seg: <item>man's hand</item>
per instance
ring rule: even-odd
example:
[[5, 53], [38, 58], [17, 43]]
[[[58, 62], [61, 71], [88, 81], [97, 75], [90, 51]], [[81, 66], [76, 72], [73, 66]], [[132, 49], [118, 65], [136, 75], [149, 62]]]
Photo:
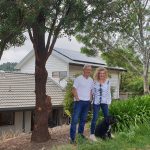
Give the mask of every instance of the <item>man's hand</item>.
[[74, 97], [76, 101], [79, 101], [79, 98], [77, 93], [76, 88], [73, 87], [72, 92]]
[[79, 99], [77, 95], [75, 98], [76, 101], [79, 101]]

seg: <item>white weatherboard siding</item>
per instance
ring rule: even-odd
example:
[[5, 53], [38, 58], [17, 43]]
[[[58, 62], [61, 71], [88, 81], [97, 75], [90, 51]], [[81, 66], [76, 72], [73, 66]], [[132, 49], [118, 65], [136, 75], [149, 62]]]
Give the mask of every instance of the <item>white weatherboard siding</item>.
[[52, 77], [52, 72], [57, 71], [68, 71], [68, 63], [65, 62], [56, 56], [55, 55], [51, 55], [48, 60], [46, 64], [46, 66], [48, 73], [49, 77]]
[[22, 66], [20, 71], [23, 73], [35, 73], [35, 57], [34, 56], [30, 59], [28, 60], [30, 61], [28, 61]]
[[70, 78], [74, 78], [76, 76], [74, 75], [81, 74], [82, 73], [83, 67], [84, 66], [77, 66], [69, 65], [69, 76]]
[[52, 79], [58, 83], [63, 87], [65, 87], [67, 83], [65, 79], [60, 81], [60, 79], [58, 78], [53, 78], [52, 76], [52, 72], [59, 71], [57, 72], [62, 71], [67, 71], [67, 75], [68, 73], [68, 63], [67, 63], [63, 61], [59, 58], [53, 54], [49, 57], [49, 58], [46, 64], [46, 68], [48, 72], [48, 76], [52, 78]]
[[119, 97], [119, 93], [120, 79], [119, 72], [117, 71], [111, 71], [113, 70], [109, 71], [111, 76], [110, 80], [111, 88], [112, 86], [114, 90], [113, 94], [113, 98], [115, 99], [118, 99]]
[[[57, 71], [68, 71], [68, 63], [67, 63], [63, 61], [59, 58], [53, 54], [52, 54], [47, 61], [46, 66], [46, 68], [48, 72], [48, 76], [51, 77], [52, 77], [52, 72]], [[35, 73], [35, 58], [34, 56], [30, 59], [29, 60], [29, 61], [24, 64], [21, 68], [21, 72], [24, 73]], [[58, 82], [60, 80], [58, 79], [52, 78], [54, 79], [54, 80]]]

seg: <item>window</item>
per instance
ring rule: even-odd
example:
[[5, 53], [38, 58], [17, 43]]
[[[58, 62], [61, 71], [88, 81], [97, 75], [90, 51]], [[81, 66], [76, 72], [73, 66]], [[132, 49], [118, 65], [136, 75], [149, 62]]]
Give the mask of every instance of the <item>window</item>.
[[14, 112], [0, 112], [0, 126], [9, 125], [14, 125], [14, 114], [15, 116]]
[[62, 78], [63, 78], [67, 77], [67, 71], [62, 71], [60, 72], [59, 73], [59, 77]]
[[56, 72], [52, 72], [52, 77], [55, 78], [63, 78], [67, 77], [67, 71], [54, 71]]
[[59, 72], [52, 72], [52, 77], [55, 78], [59, 78]]

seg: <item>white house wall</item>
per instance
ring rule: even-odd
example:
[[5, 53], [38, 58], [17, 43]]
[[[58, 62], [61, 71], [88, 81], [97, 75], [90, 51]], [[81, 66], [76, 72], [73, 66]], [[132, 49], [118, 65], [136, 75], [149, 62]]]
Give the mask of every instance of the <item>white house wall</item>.
[[[68, 71], [68, 63], [67, 63], [63, 61], [59, 58], [57, 56], [51, 55], [47, 61], [46, 66], [46, 68], [48, 72], [48, 76], [51, 77], [52, 77], [52, 72], [57, 71]], [[22, 66], [20, 71], [23, 73], [35, 73], [35, 58], [34, 55], [31, 59]], [[59, 80], [60, 79], [54, 78], [54, 80], [58, 82]]]
[[69, 65], [69, 76], [70, 78], [74, 78], [75, 76], [75, 75], [83, 73], [82, 72], [83, 67], [81, 66], [77, 66]]
[[111, 70], [109, 71], [111, 76], [110, 80], [111, 86], [112, 87], [114, 91], [113, 94], [113, 98], [118, 99], [119, 98], [119, 94], [120, 80], [119, 71], [113, 71]]
[[30, 58], [28, 62], [27, 62], [22, 66], [20, 71], [23, 73], [34, 73], [35, 71], [35, 58], [34, 55], [31, 59]]
[[48, 60], [46, 64], [46, 68], [48, 72], [49, 77], [52, 77], [52, 72], [57, 71], [68, 71], [68, 64], [67, 63], [63, 61], [59, 58], [57, 56], [51, 55]]

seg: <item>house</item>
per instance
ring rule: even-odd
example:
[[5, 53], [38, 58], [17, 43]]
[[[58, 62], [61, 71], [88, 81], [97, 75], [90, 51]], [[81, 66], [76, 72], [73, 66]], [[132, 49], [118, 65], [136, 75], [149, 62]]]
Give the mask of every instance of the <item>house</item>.
[[[54, 48], [54, 49], [46, 64], [46, 67], [48, 72], [48, 76], [55, 80], [58, 83], [63, 87], [67, 86], [66, 85], [66, 79], [70, 78], [74, 78], [76, 74], [80, 74], [82, 71], [83, 65], [86, 64], [91, 64], [93, 67], [94, 68], [101, 66], [102, 66], [108, 69], [110, 76], [111, 88], [112, 86], [113, 92], [113, 98], [117, 99], [118, 97], [119, 99], [119, 91], [120, 79], [120, 75], [122, 71], [125, 71], [125, 69], [117, 67], [108, 67], [106, 63], [102, 58], [98, 57], [89, 57], [84, 54], [80, 53], [79, 51], [75, 51], [58, 48]], [[32, 50], [17, 64], [16, 69], [20, 70], [20, 72], [25, 73], [34, 73], [35, 65], [35, 60], [34, 51]]]
[[[11, 130], [15, 132], [16, 131], [22, 132], [22, 131], [26, 132], [30, 132], [33, 126], [33, 119], [35, 104], [35, 78], [34, 74], [25, 73], [5, 72], [0, 72], [0, 135], [5, 132], [9, 132]], [[48, 77], [47, 83], [46, 86], [46, 94], [50, 96], [51, 96], [52, 103], [53, 107], [52, 114], [52, 118], [49, 118], [49, 126], [53, 126], [62, 124], [63, 112], [63, 107], [64, 91], [60, 86], [60, 85], [50, 78]]]

